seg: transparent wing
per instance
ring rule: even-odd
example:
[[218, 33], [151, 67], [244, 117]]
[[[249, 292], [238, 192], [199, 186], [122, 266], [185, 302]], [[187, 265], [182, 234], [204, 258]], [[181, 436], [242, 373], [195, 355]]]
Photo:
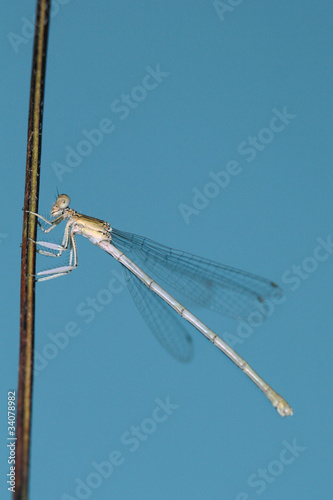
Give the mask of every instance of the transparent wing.
[[179, 361], [184, 362], [189, 362], [193, 356], [193, 345], [191, 337], [184, 326], [182, 325], [181, 320], [176, 314], [162, 299], [152, 292], [137, 278], [129, 271], [125, 267], [123, 270], [128, 288], [136, 305], [155, 337], [166, 350]]
[[115, 246], [126, 254], [154, 279], [164, 281], [182, 296], [190, 299], [197, 304], [232, 318], [241, 319], [247, 319], [248, 315], [259, 309], [265, 314], [265, 300], [274, 295], [282, 293], [278, 286], [273, 282], [264, 278], [181, 251], [173, 249], [142, 236], [111, 229], [112, 242]]

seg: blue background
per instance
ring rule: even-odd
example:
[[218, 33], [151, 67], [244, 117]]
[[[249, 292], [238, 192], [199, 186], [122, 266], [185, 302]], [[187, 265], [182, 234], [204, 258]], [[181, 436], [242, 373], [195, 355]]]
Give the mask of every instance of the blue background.
[[[293, 407], [295, 415], [283, 420], [256, 387], [236, 367], [194, 329], [195, 358], [189, 365], [177, 363], [154, 339], [121, 283], [109, 304], [101, 305], [102, 291], [121, 266], [88, 241], [78, 237], [79, 268], [69, 276], [37, 285], [36, 330], [37, 373], [34, 386], [30, 498], [34, 500], [81, 498], [75, 494], [76, 480], [99, 481], [92, 463], [106, 461], [113, 450], [119, 450], [124, 460], [84, 498], [129, 500], [320, 499], [331, 498], [332, 403], [331, 392], [332, 302], [333, 256], [321, 249], [322, 260], [313, 257], [320, 237], [325, 241], [331, 237], [332, 162], [331, 158], [332, 88], [332, 3], [327, 1], [225, 2], [230, 8], [223, 13], [212, 1], [124, 2], [56, 1], [50, 30], [45, 101], [39, 211], [47, 217], [58, 190], [70, 195], [72, 208], [106, 220], [119, 229], [149, 236], [157, 241], [274, 279], [284, 288], [286, 300], [261, 327], [256, 327], [234, 347]], [[36, 3], [13, 0], [1, 6], [1, 140], [2, 161], [0, 246], [2, 266], [1, 405], [2, 409], [1, 498], [7, 498], [6, 393], [17, 386], [20, 256], [28, 107], [32, 50], [31, 27]], [[179, 207], [182, 203], [193, 207], [194, 188], [204, 194], [211, 172], [225, 171], [229, 161], [236, 160], [242, 171], [185, 222]], [[83, 130], [93, 130], [107, 117], [115, 129], [76, 161], [79, 165], [56, 176], [56, 164], [66, 165], [66, 147], [77, 149], [85, 138]], [[110, 108], [124, 94], [137, 94], [148, 69], [158, 67], [168, 75], [126, 115]], [[120, 438], [134, 426], [148, 425], [159, 400], [167, 400], [178, 407], [133, 449]], [[236, 333], [237, 323], [212, 314], [195, 310], [217, 333]], [[282, 110], [294, 115], [281, 132], [267, 133], [274, 109]], [[55, 348], [50, 336], [73, 328], [79, 335], [70, 338], [65, 349]], [[250, 135], [267, 139], [252, 161], [244, 151]], [[95, 297], [99, 309], [90, 323], [76, 309]], [[40, 255], [37, 265], [43, 270], [56, 264]], [[48, 238], [59, 242], [61, 230]], [[295, 443], [294, 455], [286, 449]]]

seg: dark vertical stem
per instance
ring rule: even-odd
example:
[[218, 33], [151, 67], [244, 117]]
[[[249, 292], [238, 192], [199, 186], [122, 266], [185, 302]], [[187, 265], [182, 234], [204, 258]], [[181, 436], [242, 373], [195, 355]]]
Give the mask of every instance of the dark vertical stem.
[[14, 500], [26, 500], [28, 496], [31, 420], [34, 352], [34, 327], [35, 293], [34, 277], [35, 271], [35, 250], [34, 245], [29, 238], [36, 240], [36, 217], [26, 211], [38, 212], [39, 179], [42, 131], [43, 105], [49, 19], [51, 0], [37, 0], [35, 32], [33, 54], [28, 127], [28, 135], [23, 222], [21, 277], [20, 335], [19, 377], [18, 384], [17, 425], [17, 438]]

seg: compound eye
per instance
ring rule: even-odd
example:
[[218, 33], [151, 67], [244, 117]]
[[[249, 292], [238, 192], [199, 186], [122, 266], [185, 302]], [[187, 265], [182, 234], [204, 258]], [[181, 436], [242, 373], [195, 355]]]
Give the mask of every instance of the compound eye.
[[70, 198], [65, 194], [60, 194], [57, 200], [57, 205], [60, 207], [58, 208], [64, 209], [68, 207], [70, 202]]

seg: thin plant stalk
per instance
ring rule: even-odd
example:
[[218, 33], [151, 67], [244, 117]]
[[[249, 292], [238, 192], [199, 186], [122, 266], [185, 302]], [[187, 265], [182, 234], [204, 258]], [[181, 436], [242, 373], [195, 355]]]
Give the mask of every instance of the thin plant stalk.
[[35, 290], [34, 276], [35, 272], [35, 247], [30, 239], [36, 239], [36, 218], [27, 211], [37, 212], [38, 208], [39, 181], [41, 149], [43, 108], [48, 33], [50, 12], [51, 0], [37, 0], [36, 17], [31, 80], [26, 169], [23, 221], [21, 275], [20, 335], [20, 344], [18, 390], [16, 448], [15, 489], [14, 500], [27, 500], [28, 496], [32, 400], [33, 384], [34, 336]]

